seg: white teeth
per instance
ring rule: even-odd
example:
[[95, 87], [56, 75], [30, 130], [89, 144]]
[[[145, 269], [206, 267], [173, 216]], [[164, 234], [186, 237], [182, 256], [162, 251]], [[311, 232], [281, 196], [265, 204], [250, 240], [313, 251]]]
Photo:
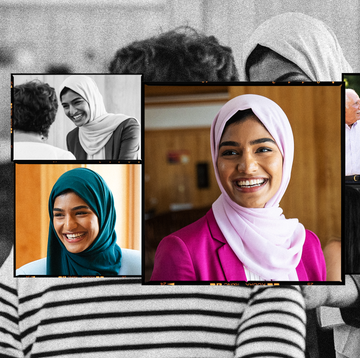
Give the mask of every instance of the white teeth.
[[250, 180], [241, 180], [237, 182], [237, 185], [240, 186], [249, 187], [254, 186], [258, 186], [262, 185], [265, 181], [265, 179], [252, 179]]
[[70, 239], [74, 239], [83, 235], [85, 233], [79, 233], [77, 234], [66, 234], [67, 238]]
[[78, 116], [73, 116], [74, 121], [75, 120], [77, 120], [82, 116], [80, 115], [76, 115]]

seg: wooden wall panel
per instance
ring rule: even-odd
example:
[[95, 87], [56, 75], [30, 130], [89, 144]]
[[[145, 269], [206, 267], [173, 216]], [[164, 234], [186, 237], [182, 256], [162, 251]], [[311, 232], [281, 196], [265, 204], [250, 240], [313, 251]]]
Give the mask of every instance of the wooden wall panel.
[[[171, 203], [192, 203], [194, 207], [210, 206], [220, 193], [214, 175], [211, 158], [210, 147], [210, 128], [194, 128], [190, 129], [156, 130], [145, 130], [145, 211], [154, 210], [159, 213], [168, 211]], [[209, 171], [209, 188], [197, 189], [196, 166], [197, 162], [207, 162]], [[167, 155], [172, 151], [182, 151], [183, 149], [189, 156], [189, 162], [184, 164], [180, 163], [175, 164], [167, 162]]]

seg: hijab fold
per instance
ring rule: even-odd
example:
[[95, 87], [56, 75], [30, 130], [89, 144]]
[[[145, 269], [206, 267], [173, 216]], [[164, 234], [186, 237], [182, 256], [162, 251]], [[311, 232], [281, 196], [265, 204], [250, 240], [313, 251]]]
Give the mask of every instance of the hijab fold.
[[342, 73], [354, 72], [346, 60], [342, 50], [334, 32], [326, 24], [319, 20], [301, 13], [291, 12], [281, 14], [273, 17], [261, 24], [253, 33], [243, 47], [243, 65], [242, 80], [250, 80], [246, 78], [245, 67], [246, 62], [251, 53], [258, 44], [269, 48], [278, 54], [297, 65], [312, 81], [342, 81]]
[[[118, 275], [121, 265], [121, 248], [116, 244], [117, 238], [115, 230], [116, 215], [112, 193], [105, 182], [99, 174], [87, 168], [77, 168], [64, 173], [56, 182], [50, 194], [48, 206], [50, 221], [49, 228], [47, 258], [47, 275], [77, 275], [81, 276], [94, 275]], [[99, 226], [99, 234], [93, 243], [84, 251], [76, 254], [68, 251], [56, 233], [53, 223], [53, 208], [56, 197], [68, 189], [72, 190], [87, 203], [94, 212], [98, 218]]]
[[59, 88], [60, 94], [65, 87], [70, 89], [78, 94], [85, 99], [89, 106], [90, 110], [90, 120], [79, 128], [79, 140], [82, 147], [88, 155], [93, 156], [105, 147], [113, 133], [120, 124], [127, 119], [133, 117], [122, 114], [115, 114], [107, 113], [104, 104], [103, 98], [94, 80], [88, 76], [82, 75], [72, 75], [65, 79]]
[[[302, 250], [305, 239], [305, 227], [296, 219], [286, 219], [279, 204], [289, 184], [294, 152], [294, 141], [291, 126], [284, 112], [276, 103], [262, 96], [249, 94], [236, 97], [225, 104], [216, 116], [211, 127], [211, 150], [216, 179], [222, 193], [212, 206], [216, 221], [232, 250], [247, 269], [266, 280], [297, 281], [296, 268], [300, 261], [302, 254]], [[221, 183], [217, 167], [218, 148], [226, 122], [237, 112], [245, 109], [251, 109], [256, 116], [263, 124], [275, 140], [283, 158], [282, 180], [279, 188], [275, 195], [266, 203], [264, 208], [248, 208], [242, 207], [233, 201], [226, 192]]]

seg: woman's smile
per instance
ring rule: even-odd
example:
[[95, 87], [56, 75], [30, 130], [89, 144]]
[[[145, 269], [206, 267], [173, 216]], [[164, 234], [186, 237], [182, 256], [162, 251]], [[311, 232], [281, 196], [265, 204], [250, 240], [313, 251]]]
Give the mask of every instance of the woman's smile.
[[64, 233], [63, 235], [68, 242], [71, 243], [75, 243], [80, 241], [83, 240], [86, 233]]
[[263, 178], [261, 179], [249, 178], [245, 178], [243, 179], [235, 180], [234, 183], [236, 186], [237, 190], [247, 193], [254, 192], [260, 190], [267, 184], [268, 180]]
[[274, 139], [255, 115], [251, 115], [237, 122], [230, 124], [226, 127], [220, 140], [217, 163], [218, 171], [221, 183], [226, 192], [233, 201], [241, 206], [249, 208], [262, 208], [272, 198], [280, 187], [282, 176], [282, 165], [283, 159], [280, 151]]
[[81, 120], [82, 116], [82, 114], [78, 114], [71, 116], [71, 118], [73, 121], [74, 122], [79, 122], [77, 121]]

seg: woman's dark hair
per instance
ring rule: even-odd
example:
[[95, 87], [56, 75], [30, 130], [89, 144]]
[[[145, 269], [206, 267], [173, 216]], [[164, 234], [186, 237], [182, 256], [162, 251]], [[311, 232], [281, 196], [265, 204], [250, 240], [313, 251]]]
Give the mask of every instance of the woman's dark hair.
[[345, 273], [360, 273], [360, 192], [354, 188], [350, 186], [345, 186], [344, 215], [344, 222], [345, 220], [344, 228], [345, 228], [344, 232], [345, 236], [344, 240], [345, 244]]
[[68, 194], [69, 193], [74, 193], [76, 194], [74, 190], [70, 189], [65, 189], [65, 190], [58, 194], [56, 197]]
[[110, 64], [109, 69], [110, 73], [143, 73], [145, 81], [164, 82], [172, 81], [177, 82], [202, 81], [238, 81], [238, 74], [232, 52], [230, 47], [220, 45], [217, 39], [213, 36], [206, 36], [187, 26], [183, 26], [173, 30], [142, 41], [136, 41], [125, 47], [118, 50]]
[[[232, 125], [230, 124], [238, 123], [243, 120], [250, 116], [254, 116], [257, 118], [251, 108], [244, 110], [240, 110], [235, 113], [226, 123], [223, 130], [222, 135], [223, 135], [228, 126]], [[259, 120], [260, 124], [267, 130], [267, 129], [263, 123]]]
[[73, 72], [70, 66], [66, 64], [52, 64], [47, 67], [45, 72], [47, 73], [60, 74], [68, 74]]
[[48, 136], [49, 129], [52, 123], [54, 122], [58, 107], [58, 103], [55, 90], [46, 83], [44, 83], [38, 80], [34, 80], [24, 84], [18, 85], [14, 87], [14, 97], [12, 121], [14, 130], [21, 130], [27, 132], [32, 132], [39, 133], [46, 137]]
[[61, 90], [59, 97], [60, 97], [60, 102], [62, 97], [62, 96], [68, 92], [73, 90], [69, 89], [71, 88], [65, 87]]
[[226, 123], [224, 128], [223, 133], [228, 126], [232, 124], [237, 123], [246, 118], [249, 116], [255, 115], [251, 108], [244, 110], [240, 110], [235, 113]]
[[271, 53], [275, 55], [278, 58], [285, 62], [292, 63], [292, 62], [274, 51], [267, 47], [258, 44], [248, 57], [246, 61], [245, 68], [246, 78], [249, 82], [250, 78], [250, 68], [258, 63], [260, 63], [265, 57], [266, 56]]

